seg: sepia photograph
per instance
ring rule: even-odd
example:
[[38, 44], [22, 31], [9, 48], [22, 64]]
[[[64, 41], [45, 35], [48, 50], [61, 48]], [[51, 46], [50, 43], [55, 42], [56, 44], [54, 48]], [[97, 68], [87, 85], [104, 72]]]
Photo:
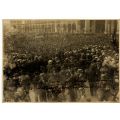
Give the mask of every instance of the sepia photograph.
[[2, 20], [3, 30], [3, 91], [3, 102], [27, 102], [36, 103], [45, 102], [54, 103], [58, 102], [62, 103], [71, 102], [87, 102], [91, 103], [96, 102], [106, 102], [119, 103], [119, 29], [118, 20], [110, 20], [106, 19], [102, 20], [76, 19], [5, 19]]

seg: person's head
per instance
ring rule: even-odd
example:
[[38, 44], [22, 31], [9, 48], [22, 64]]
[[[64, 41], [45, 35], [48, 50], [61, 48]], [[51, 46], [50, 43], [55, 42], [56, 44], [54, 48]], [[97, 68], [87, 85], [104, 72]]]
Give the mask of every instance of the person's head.
[[40, 77], [44, 77], [44, 73], [40, 73], [39, 77], [40, 75]]
[[102, 73], [100, 77], [101, 80], [103, 81], [107, 80], [107, 74], [106, 73]]
[[54, 62], [52, 60], [48, 60], [48, 64], [50, 65]]
[[98, 60], [94, 59], [93, 58], [92, 63], [96, 63], [97, 61]]
[[30, 85], [30, 89], [34, 89], [34, 85], [31, 83]]
[[77, 73], [80, 73], [78, 74], [83, 73], [83, 70], [81, 69], [77, 69]]
[[117, 73], [114, 77], [114, 81], [117, 83], [119, 83], [119, 75]]

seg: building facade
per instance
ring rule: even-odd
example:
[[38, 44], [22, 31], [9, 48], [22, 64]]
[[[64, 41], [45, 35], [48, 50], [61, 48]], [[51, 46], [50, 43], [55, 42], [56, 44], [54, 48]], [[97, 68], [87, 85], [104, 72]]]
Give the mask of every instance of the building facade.
[[13, 30], [14, 29], [16, 31], [28, 33], [81, 33], [90, 34], [99, 33], [110, 34], [114, 32], [115, 30], [118, 34], [119, 30], [118, 20], [117, 22], [117, 20], [10, 20], [10, 24]]

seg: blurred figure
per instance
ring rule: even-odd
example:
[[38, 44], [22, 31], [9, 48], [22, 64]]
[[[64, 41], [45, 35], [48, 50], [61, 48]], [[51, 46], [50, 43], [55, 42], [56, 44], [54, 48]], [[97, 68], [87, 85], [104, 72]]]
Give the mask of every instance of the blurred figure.
[[97, 79], [98, 81], [97, 74], [97, 66], [96, 62], [98, 62], [94, 59], [91, 64], [88, 71], [88, 78], [90, 89], [91, 96], [96, 96], [97, 84]]

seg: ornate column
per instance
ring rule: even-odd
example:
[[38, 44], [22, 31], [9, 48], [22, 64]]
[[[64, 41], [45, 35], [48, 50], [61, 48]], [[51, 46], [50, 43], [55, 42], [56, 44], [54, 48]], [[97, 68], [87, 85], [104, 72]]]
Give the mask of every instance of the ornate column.
[[60, 30], [62, 34], [63, 32], [63, 23], [60, 24]]
[[71, 31], [69, 32], [73, 33], [72, 25], [72, 21], [70, 24], [71, 24]]
[[111, 32], [111, 22], [112, 21], [108, 20], [108, 34], [112, 33]]
[[80, 33], [81, 31], [81, 21], [80, 19], [77, 23], [77, 32]]
[[108, 33], [107, 28], [107, 20], [105, 20], [105, 29], [104, 33], [107, 34]]
[[55, 33], [57, 33], [57, 25], [56, 20], [54, 24], [55, 24]]
[[90, 20], [85, 20], [85, 27], [84, 32], [85, 34], [90, 32]]
[[94, 19], [92, 22], [91, 28], [91, 32], [94, 33], [95, 33], [96, 25], [96, 21]]
[[75, 34], [76, 33], [78, 33], [78, 22], [77, 21], [75, 22], [76, 28]]
[[68, 22], [66, 22], [66, 33], [68, 33]]
[[43, 22], [43, 33], [45, 33], [45, 24]]

